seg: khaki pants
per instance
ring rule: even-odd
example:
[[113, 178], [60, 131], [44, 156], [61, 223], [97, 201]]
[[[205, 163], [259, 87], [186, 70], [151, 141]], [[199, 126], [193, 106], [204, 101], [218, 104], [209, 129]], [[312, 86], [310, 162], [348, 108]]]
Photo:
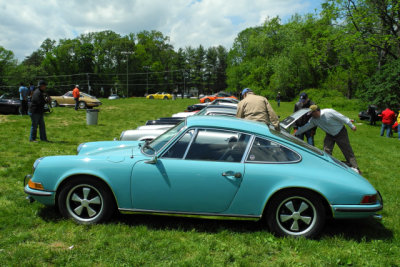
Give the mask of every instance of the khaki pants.
[[346, 129], [344, 126], [341, 131], [335, 136], [329, 135], [331, 134], [326, 134], [326, 136], [324, 140], [324, 151], [329, 154], [332, 155], [333, 150], [335, 143], [337, 144], [345, 157], [347, 162], [352, 166], [350, 167], [358, 168], [358, 165], [351, 146], [349, 140], [348, 134]]

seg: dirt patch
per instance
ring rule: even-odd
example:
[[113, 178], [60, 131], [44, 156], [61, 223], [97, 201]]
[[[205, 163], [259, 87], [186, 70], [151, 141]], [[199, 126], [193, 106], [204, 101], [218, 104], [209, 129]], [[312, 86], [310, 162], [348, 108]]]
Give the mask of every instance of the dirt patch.
[[0, 123], [10, 122], [14, 122], [17, 120], [13, 120], [9, 119], [10, 118], [6, 115], [0, 115]]

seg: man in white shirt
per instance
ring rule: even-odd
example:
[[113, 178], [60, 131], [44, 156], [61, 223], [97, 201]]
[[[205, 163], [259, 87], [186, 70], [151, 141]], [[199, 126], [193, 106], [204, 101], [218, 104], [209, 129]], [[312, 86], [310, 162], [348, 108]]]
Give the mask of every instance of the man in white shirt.
[[349, 118], [338, 112], [332, 109], [325, 109], [321, 110], [317, 105], [310, 106], [311, 111], [309, 112], [312, 116], [308, 123], [299, 129], [295, 134], [300, 135], [305, 132], [317, 126], [326, 132], [326, 136], [324, 140], [324, 151], [332, 156], [332, 151], [336, 142], [346, 159], [347, 163], [352, 167], [356, 169], [361, 174], [349, 140], [348, 134], [346, 129], [345, 124], [349, 126], [353, 131], [356, 131], [356, 126], [354, 126]]

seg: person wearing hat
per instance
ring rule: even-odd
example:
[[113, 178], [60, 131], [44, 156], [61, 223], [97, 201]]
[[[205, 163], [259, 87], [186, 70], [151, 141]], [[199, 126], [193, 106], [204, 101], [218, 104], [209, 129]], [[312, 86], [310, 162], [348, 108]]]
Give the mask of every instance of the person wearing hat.
[[74, 100], [75, 100], [75, 110], [78, 110], [79, 106], [79, 98], [80, 96], [79, 85], [76, 85], [72, 92]]
[[243, 99], [239, 103], [237, 107], [237, 112], [236, 117], [243, 118], [248, 120], [252, 120], [266, 123], [267, 125], [272, 124], [276, 130], [279, 130], [279, 120], [276, 114], [272, 108], [269, 102], [265, 97], [259, 96], [254, 94], [250, 88], [244, 88], [241, 94]]
[[324, 151], [332, 156], [333, 149], [336, 142], [345, 157], [348, 164], [355, 169], [360, 173], [361, 173], [351, 146], [346, 128], [344, 125], [348, 125], [351, 130], [356, 131], [356, 126], [354, 126], [349, 118], [338, 112], [333, 109], [321, 109], [316, 105], [311, 105], [309, 113], [312, 117], [309, 122], [299, 129], [294, 135], [298, 136], [311, 129], [318, 126], [327, 133], [324, 140]]
[[[307, 94], [304, 92], [300, 94], [300, 96], [299, 101], [295, 104], [294, 111], [295, 112], [301, 109], [306, 108], [310, 108], [311, 105], [315, 105], [315, 103], [309, 99]], [[316, 127], [315, 127], [310, 130], [309, 130], [298, 136], [297, 137], [304, 141], [304, 137], [306, 137], [307, 143], [313, 146], [314, 146], [314, 136], [316, 132]], [[306, 124], [311, 118], [311, 114], [304, 114], [301, 118], [296, 121], [295, 124], [294, 130], [296, 131]]]
[[31, 103], [29, 110], [29, 114], [31, 118], [32, 126], [31, 124], [30, 139], [31, 142], [36, 142], [37, 133], [37, 129], [39, 125], [40, 136], [40, 140], [43, 141], [48, 142], [46, 132], [44, 118], [44, 107], [47, 102], [45, 92], [47, 84], [45, 81], [41, 80], [38, 84], [38, 86], [34, 92], [33, 91]]

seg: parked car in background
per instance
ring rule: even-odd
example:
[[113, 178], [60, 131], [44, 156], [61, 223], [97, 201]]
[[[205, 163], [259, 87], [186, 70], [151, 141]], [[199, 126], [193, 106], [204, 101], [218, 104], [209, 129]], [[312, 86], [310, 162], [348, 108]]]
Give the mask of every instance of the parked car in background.
[[[72, 94], [72, 91], [67, 91], [64, 95], [60, 96], [51, 96], [51, 103], [52, 107], [63, 106], [68, 106], [72, 107], [75, 106], [75, 101]], [[79, 108], [81, 109], [97, 107], [101, 105], [102, 103], [95, 97], [90, 95], [83, 92], [80, 92], [79, 104]]]
[[[151, 124], [147, 122], [145, 126], [141, 126], [134, 130], [126, 130], [122, 132], [120, 136], [120, 140], [125, 141], [132, 141], [137, 140], [150, 141], [157, 137], [169, 129], [173, 127], [185, 119], [181, 117], [173, 117], [171, 118], [167, 118], [151, 121], [150, 120]], [[230, 116], [232, 117], [236, 115], [236, 107], [212, 106], [214, 107], [209, 106], [208, 108], [204, 109], [199, 112], [195, 113], [194, 112], [190, 115], [203, 116], [201, 115], [210, 116], [214, 116], [218, 115], [223, 116]]]
[[[379, 116], [380, 115], [382, 111], [378, 107], [374, 105], [370, 105], [367, 110], [361, 111], [359, 112], [358, 116], [360, 120], [365, 120], [370, 121], [371, 115], [369, 114], [374, 114], [375, 120], [375, 121], [379, 121], [381, 120]], [[371, 112], [368, 112], [369, 111]]]
[[12, 94], [7, 93], [0, 96], [0, 114], [20, 114], [20, 110], [21, 102], [19, 98], [19, 97], [11, 95]]
[[109, 96], [108, 99], [111, 100], [115, 100], [120, 98], [117, 94], [113, 94]]
[[232, 98], [218, 98], [211, 102], [202, 103], [198, 103], [193, 105], [188, 106], [186, 110], [191, 112], [192, 111], [196, 111], [201, 110], [206, 107], [210, 105], [236, 105], [240, 102], [236, 99]]
[[80, 224], [93, 224], [106, 221], [117, 211], [122, 213], [155, 214], [209, 218], [236, 219], [260, 221], [263, 225], [278, 236], [303, 237], [315, 237], [321, 233], [327, 220], [336, 219], [377, 217], [376, 212], [383, 208], [382, 196], [367, 180], [338, 160], [318, 149], [283, 131], [276, 131], [263, 123], [229, 117], [192, 116], [169, 130], [151, 142], [125, 141], [90, 142], [79, 145], [76, 156], [48, 156], [37, 159], [33, 165], [33, 173], [25, 177], [24, 190], [28, 198], [49, 206], [56, 206], [62, 215]]
[[213, 95], [204, 96], [203, 98], [200, 98], [200, 102], [203, 103], [211, 102], [215, 100], [215, 99], [222, 98], [232, 98], [237, 99], [236, 97], [228, 93], [224, 92], [220, 92]]
[[161, 99], [165, 100], [172, 99], [172, 95], [171, 94], [162, 92], [163, 93], [156, 92], [158, 93], [152, 94], [150, 94], [145, 97], [148, 99]]

